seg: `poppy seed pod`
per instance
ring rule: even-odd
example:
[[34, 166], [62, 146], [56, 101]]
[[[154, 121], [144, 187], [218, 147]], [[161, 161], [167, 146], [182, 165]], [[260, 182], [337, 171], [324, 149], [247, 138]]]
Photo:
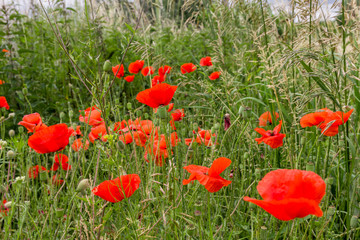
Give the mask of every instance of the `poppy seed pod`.
[[76, 191], [81, 192], [83, 192], [90, 187], [89, 179], [84, 179], [80, 181], [77, 187]]
[[312, 162], [308, 162], [306, 165], [306, 171], [314, 171], [315, 169], [315, 167], [313, 163]]
[[4, 206], [6, 208], [11, 208], [12, 204], [12, 203], [13, 202], [9, 201], [5, 203]]
[[14, 118], [15, 117], [15, 113], [10, 113], [8, 116], [8, 118]]
[[126, 105], [128, 110], [132, 110], [132, 104], [129, 102], [128, 101], [127, 105]]
[[336, 210], [337, 209], [333, 206], [330, 206], [327, 210], [327, 215], [329, 216], [333, 216], [335, 214]]
[[231, 124], [230, 119], [230, 114], [225, 114], [224, 119], [224, 128], [225, 132], [229, 127], [230, 129]]
[[69, 110], [69, 118], [71, 119], [73, 116], [74, 115], [73, 110]]
[[65, 113], [64, 112], [60, 112], [60, 119], [63, 119], [65, 117]]
[[358, 224], [358, 216], [354, 215], [351, 217], [350, 223], [350, 227], [352, 228], [356, 228]]
[[159, 107], [157, 113], [159, 117], [159, 118], [164, 119], [166, 119], [167, 115], [167, 109], [164, 107]]
[[28, 93], [28, 91], [27, 87], [25, 87], [22, 89], [22, 93], [25, 95], [29, 94]]
[[19, 133], [23, 133], [24, 132], [24, 128], [22, 127], [18, 127], [18, 129]]
[[104, 71], [111, 71], [112, 70], [112, 66], [110, 61], [108, 60], [107, 59], [104, 63], [103, 68]]
[[11, 138], [15, 136], [15, 131], [11, 129], [11, 131], [10, 129], [8, 133]]
[[9, 159], [13, 159], [16, 155], [14, 151], [10, 150], [7, 152], [7, 156]]

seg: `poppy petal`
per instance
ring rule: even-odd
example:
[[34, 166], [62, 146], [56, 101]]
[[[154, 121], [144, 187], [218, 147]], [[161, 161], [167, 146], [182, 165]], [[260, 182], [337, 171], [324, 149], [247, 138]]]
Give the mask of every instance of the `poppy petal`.
[[230, 166], [231, 162], [231, 160], [227, 158], [223, 157], [222, 157], [215, 159], [211, 166], [208, 172], [208, 175], [211, 177], [216, 177], [220, 175], [226, 168]]

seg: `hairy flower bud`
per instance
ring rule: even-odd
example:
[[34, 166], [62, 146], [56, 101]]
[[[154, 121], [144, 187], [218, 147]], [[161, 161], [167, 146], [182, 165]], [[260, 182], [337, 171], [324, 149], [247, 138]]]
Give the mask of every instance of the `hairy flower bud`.
[[226, 131], [231, 125], [230, 118], [230, 114], [225, 114], [224, 119], [224, 130]]
[[11, 113], [7, 116], [10, 118], [14, 118], [15, 117], [15, 113]]
[[108, 60], [107, 59], [104, 63], [103, 68], [104, 71], [111, 71], [112, 70], [112, 66], [110, 61]]
[[7, 156], [9, 159], [13, 159], [16, 155], [14, 151], [10, 150], [7, 152]]
[[12, 203], [13, 202], [9, 201], [5, 203], [4, 206], [6, 208], [11, 208], [12, 204]]
[[90, 187], [89, 179], [84, 179], [80, 181], [77, 187], [76, 191], [80, 192], [84, 192], [86, 189]]
[[11, 129], [11, 131], [10, 129], [8, 133], [11, 138], [15, 136], [15, 131]]

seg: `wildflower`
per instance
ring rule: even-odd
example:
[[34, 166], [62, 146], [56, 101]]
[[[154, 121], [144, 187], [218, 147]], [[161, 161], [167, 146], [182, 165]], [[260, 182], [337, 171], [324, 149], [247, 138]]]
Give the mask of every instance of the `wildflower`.
[[2, 52], [7, 53], [10, 51], [6, 49], [2, 49]]
[[150, 86], [154, 87], [156, 85], [161, 83], [165, 81], [165, 75], [161, 76], [163, 75], [158, 75], [154, 76], [152, 80], [152, 85]]
[[[271, 115], [272, 114], [268, 111], [264, 113], [259, 117], [259, 126], [267, 126], [267, 124], [271, 125], [273, 123]], [[276, 112], [274, 112], [273, 115], [275, 116], [276, 120], [279, 118], [279, 114]]]
[[92, 190], [92, 193], [97, 196], [98, 196], [107, 201], [115, 203], [121, 201], [125, 198], [128, 198], [133, 195], [136, 190], [138, 189], [141, 182], [140, 177], [136, 174], [130, 174], [128, 175], [123, 175], [117, 178], [112, 180], [108, 180], [101, 183]]
[[5, 84], [5, 81], [1, 80], [0, 81], [0, 85]]
[[221, 72], [214, 72], [210, 74], [209, 79], [211, 80], [215, 80], [219, 78], [221, 74]]
[[198, 180], [200, 184], [201, 184], [210, 192], [215, 192], [219, 191], [222, 187], [227, 186], [232, 182], [223, 178], [219, 175], [232, 163], [230, 159], [223, 157], [221, 157], [214, 160], [210, 168], [202, 166], [194, 165], [185, 166], [184, 169], [191, 173], [189, 179], [183, 179], [183, 185], [186, 185], [195, 180]]
[[276, 126], [273, 131], [271, 130], [269, 130], [267, 131], [262, 128], [255, 128], [255, 131], [262, 135], [262, 137], [261, 138], [257, 138], [255, 139], [258, 143], [259, 145], [262, 141], [263, 142], [268, 145], [272, 148], [274, 149], [279, 147], [283, 145], [283, 139], [286, 135], [280, 133], [282, 123], [282, 119], [279, 123], [280, 124]]
[[316, 126], [321, 129], [321, 133], [326, 136], [334, 136], [338, 134], [338, 130], [339, 126], [347, 122], [352, 113], [354, 109], [352, 109], [346, 113], [340, 111], [334, 112], [326, 108], [325, 108], [313, 113], [307, 114], [301, 118], [300, 123], [300, 124], [303, 128], [308, 127]]
[[159, 76], [166, 76], [166, 74], [169, 74], [171, 70], [171, 67], [167, 65], [163, 66], [158, 69], [158, 71]]
[[264, 200], [259, 200], [247, 197], [244, 197], [244, 200], [254, 203], [278, 219], [284, 221], [288, 221], [297, 218], [303, 218], [310, 214], [319, 217], [323, 216], [323, 213], [319, 206], [321, 200], [325, 194], [326, 185], [322, 178], [314, 172], [294, 169], [280, 169], [270, 172], [260, 181], [257, 187], [258, 192]]
[[83, 134], [81, 132], [80, 127], [82, 126], [76, 126], [76, 130], [75, 131], [73, 127], [69, 127], [68, 129], [70, 136], [77, 136], [75, 137], [83, 136]]
[[129, 67], [128, 68], [129, 72], [135, 74], [139, 73], [142, 69], [144, 65], [144, 61], [142, 60], [137, 60], [137, 61], [130, 63]]
[[169, 151], [171, 151], [170, 147], [174, 147], [177, 145], [180, 140], [176, 132], [173, 132], [170, 136], [170, 140], [169, 144], [167, 144], [167, 140], [165, 135], [163, 134], [160, 135], [156, 132], [155, 131], [153, 140], [153, 144], [148, 145], [145, 152], [144, 157], [147, 162], [149, 162], [149, 155], [151, 156], [157, 166], [163, 166], [164, 161], [169, 157]]
[[68, 164], [68, 157], [64, 154], [59, 153], [61, 154], [55, 154], [54, 161], [55, 161], [51, 169], [49, 170], [56, 171], [59, 167], [61, 163], [62, 169], [66, 171], [71, 169], [71, 165]]
[[212, 58], [208, 56], [203, 58], [200, 60], [200, 66], [211, 66], [213, 65], [211, 59]]
[[[198, 132], [196, 134], [196, 138], [194, 139], [189, 138], [185, 139], [185, 143], [186, 145], [190, 145], [193, 142], [195, 142], [199, 144], [199, 145], [203, 144], [208, 147], [213, 145], [216, 144], [216, 135], [214, 132], [212, 135], [211, 130], [205, 130], [198, 128]], [[215, 141], [212, 139], [215, 138]], [[195, 131], [194, 132], [195, 134]]]
[[130, 75], [123, 78], [128, 82], [132, 82], [134, 80], [135, 76], [136, 75]]
[[224, 119], [224, 129], [225, 131], [230, 128], [231, 124], [230, 119], [230, 114], [226, 113], [228, 114], [225, 114]]
[[175, 111], [171, 113], [171, 117], [170, 124], [174, 130], [176, 129], [175, 125], [175, 121], [181, 121], [184, 116], [185, 116], [184, 111], [184, 109], [176, 109]]
[[133, 142], [134, 139], [136, 144], [136, 145], [140, 146], [144, 146], [147, 140], [147, 136], [141, 131], [129, 131], [125, 133], [124, 134], [123, 132], [119, 138], [120, 142], [121, 141], [125, 144], [129, 144]]
[[174, 104], [175, 103], [170, 103], [168, 106], [168, 110], [166, 111], [171, 112], [173, 110]]
[[28, 175], [30, 179], [36, 179], [38, 177], [39, 173], [43, 171], [47, 171], [48, 170], [44, 167], [39, 165], [38, 165], [31, 167], [28, 171]]
[[152, 66], [148, 66], [144, 68], [141, 70], [141, 72], [144, 77], [154, 74], [155, 70]]
[[33, 133], [34, 131], [38, 131], [48, 127], [44, 124], [43, 123], [39, 113], [31, 113], [33, 114], [25, 115], [22, 120], [17, 124], [23, 126], [27, 129], [29, 133]]
[[6, 108], [4, 109], [9, 110], [10, 107], [9, 106], [5, 97], [4, 96], [0, 96], [0, 108]]
[[5, 205], [7, 202], [5, 198], [2, 203], [2, 205], [0, 205], [0, 218], [6, 216], [7, 216], [7, 214], [9, 210], [6, 206], [5, 208]]
[[124, 76], [124, 67], [122, 63], [120, 67], [120, 65], [116, 65], [115, 67], [112, 67], [112, 72], [113, 70], [114, 76], [117, 76], [115, 77], [120, 78]]
[[59, 175], [54, 175], [52, 179], [52, 184], [58, 186], [62, 185], [64, 182], [64, 180], [60, 179]]
[[164, 106], [169, 104], [172, 99], [174, 94], [177, 89], [177, 86], [172, 86], [166, 83], [161, 83], [149, 89], [147, 89], [139, 93], [138, 94], [136, 98], [139, 102], [143, 103], [149, 106], [149, 107], [156, 108], [163, 105]]
[[[91, 126], [95, 126], [99, 125], [104, 121], [101, 117], [101, 110], [98, 109], [97, 106], [92, 106], [94, 107], [90, 107], [84, 110], [79, 110], [80, 114], [79, 119], [80, 122], [83, 122]], [[82, 115], [82, 112], [86, 113], [85, 114], [85, 116]]]
[[196, 70], [198, 68], [192, 63], [186, 63], [182, 65], [181, 68], [181, 73], [183, 74], [190, 73]]
[[105, 142], [108, 140], [105, 137], [105, 136], [107, 133], [105, 125], [104, 121], [103, 123], [99, 125], [92, 128], [91, 127], [91, 132], [89, 134], [89, 139], [93, 144], [95, 140], [100, 138], [101, 136], [101, 141]]
[[82, 149], [87, 150], [89, 146], [89, 141], [87, 140], [86, 139], [85, 146], [83, 145], [82, 138], [79, 138], [77, 139], [73, 142], [71, 146], [74, 151], [77, 152], [81, 150]]
[[69, 141], [69, 136], [68, 128], [66, 124], [57, 124], [48, 127], [40, 131], [35, 132], [33, 135], [29, 137], [28, 141], [28, 145], [38, 153], [44, 154], [45, 153], [49, 153], [59, 151], [63, 149], [68, 145]]

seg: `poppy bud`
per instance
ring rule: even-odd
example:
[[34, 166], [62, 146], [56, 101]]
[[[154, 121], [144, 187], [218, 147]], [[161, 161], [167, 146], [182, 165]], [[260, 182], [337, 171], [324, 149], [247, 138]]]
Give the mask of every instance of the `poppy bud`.
[[60, 119], [63, 119], [65, 117], [65, 113], [64, 112], [60, 112]]
[[107, 59], [104, 63], [103, 68], [104, 71], [111, 71], [112, 70], [112, 66], [110, 61], [108, 60]]
[[313, 171], [314, 173], [315, 168], [314, 164], [312, 162], [308, 162], [306, 165], [306, 171]]
[[225, 114], [224, 119], [224, 130], [226, 131], [231, 125], [230, 118], [230, 114], [226, 113], [228, 114]]
[[9, 201], [5, 203], [4, 206], [6, 208], [11, 208], [12, 204], [12, 203], [13, 202]]
[[358, 216], [354, 215], [351, 217], [350, 223], [350, 227], [352, 228], [356, 228], [358, 224]]
[[8, 116], [8, 118], [14, 118], [15, 117], [15, 113], [10, 113]]
[[73, 116], [73, 110], [69, 110], [69, 118], [71, 119]]
[[255, 170], [255, 174], [256, 178], [260, 178], [261, 176], [261, 169], [260, 168], [256, 168]]
[[2, 140], [0, 140], [0, 146], [4, 148], [5, 147], [7, 146], [7, 142]]
[[10, 129], [8, 133], [11, 138], [15, 136], [15, 131], [11, 129], [11, 131]]
[[90, 179], [84, 179], [80, 181], [77, 187], [76, 191], [81, 192], [86, 192], [84, 191], [90, 187], [89, 180]]
[[129, 101], [127, 104], [127, 108], [128, 110], [132, 110], [132, 105]]
[[64, 214], [65, 210], [63, 209], [55, 209], [56, 217], [60, 218], [64, 216]]
[[[0, 122], [6, 119], [5, 118], [4, 116], [3, 116], [1, 117], [0, 118]], [[1, 108], [4, 113], [6, 110], [5, 108]]]
[[13, 159], [15, 156], [16, 155], [14, 151], [10, 150], [7, 152], [7, 156], [9, 159]]
[[22, 89], [22, 93], [25, 95], [29, 94], [28, 93], [28, 91], [27, 87], [25, 87]]
[[325, 179], [325, 182], [327, 186], [329, 186], [333, 185], [334, 181], [334, 178], [333, 177], [329, 177]]
[[244, 159], [248, 159], [249, 157], [249, 153], [247, 152], [245, 152], [243, 156]]
[[336, 211], [336, 208], [334, 206], [330, 206], [327, 210], [327, 216], [331, 216], [330, 217], [334, 215]]
[[216, 130], [219, 130], [220, 128], [220, 124], [218, 123], [217, 122], [214, 126], [215, 131]]
[[6, 193], [6, 189], [5, 186], [1, 185], [0, 186], [0, 192], [1, 194], [5, 194]]
[[167, 109], [164, 107], [159, 107], [157, 111], [157, 113], [159, 117], [159, 118], [164, 119], [166, 119], [167, 115]]
[[22, 127], [18, 127], [18, 129], [19, 133], [23, 133], [24, 132], [24, 128]]
[[144, 114], [145, 119], [148, 119], [149, 118], [149, 114], [147, 113]]
[[116, 146], [118, 146], [116, 147], [120, 150], [124, 150], [125, 149], [125, 145], [124, 142], [120, 141], [118, 141]]

